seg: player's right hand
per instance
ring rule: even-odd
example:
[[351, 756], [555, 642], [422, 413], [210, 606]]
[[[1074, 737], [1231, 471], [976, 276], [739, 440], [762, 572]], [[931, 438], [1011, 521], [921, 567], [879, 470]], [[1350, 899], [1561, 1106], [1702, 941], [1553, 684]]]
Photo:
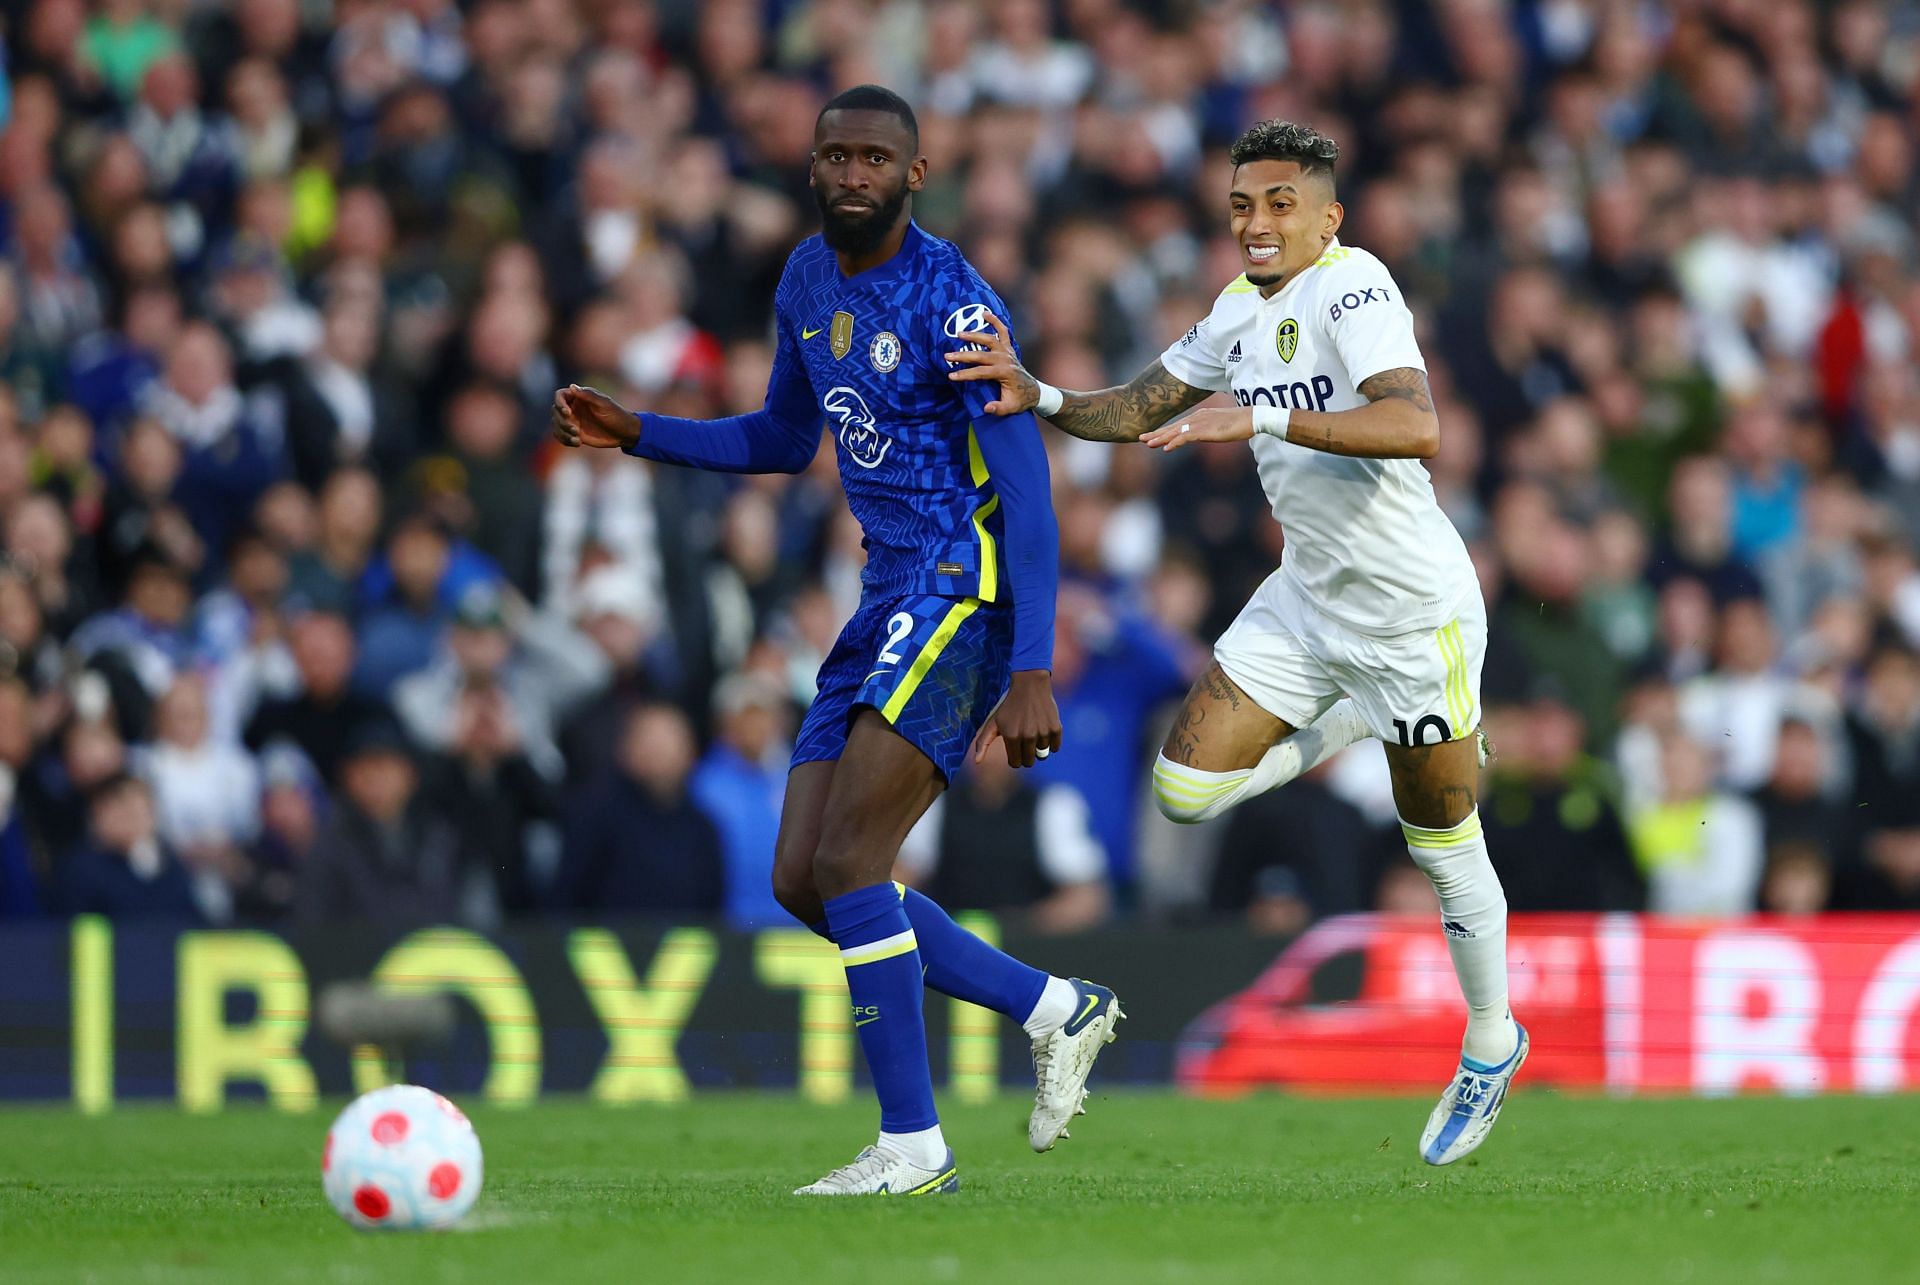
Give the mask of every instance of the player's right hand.
[[574, 384], [556, 391], [553, 405], [552, 432], [555, 439], [566, 447], [624, 448], [636, 443], [639, 432], [639, 420], [612, 399], [593, 389]]
[[962, 368], [949, 372], [949, 379], [957, 382], [989, 380], [999, 384], [999, 396], [984, 407], [987, 412], [1004, 417], [1032, 409], [1038, 403], [1039, 381], [1020, 364], [1007, 328], [990, 310], [984, 315], [993, 332], [964, 332], [954, 337], [969, 347], [944, 354], [948, 363]]

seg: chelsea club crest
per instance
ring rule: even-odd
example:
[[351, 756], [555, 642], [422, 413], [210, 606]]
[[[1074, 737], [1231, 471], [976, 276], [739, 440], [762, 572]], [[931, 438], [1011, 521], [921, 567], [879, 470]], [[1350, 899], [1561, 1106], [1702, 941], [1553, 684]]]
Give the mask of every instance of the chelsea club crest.
[[896, 369], [900, 362], [903, 350], [901, 342], [897, 335], [889, 331], [881, 331], [872, 339], [870, 347], [870, 361], [873, 368], [879, 373], [889, 373]]

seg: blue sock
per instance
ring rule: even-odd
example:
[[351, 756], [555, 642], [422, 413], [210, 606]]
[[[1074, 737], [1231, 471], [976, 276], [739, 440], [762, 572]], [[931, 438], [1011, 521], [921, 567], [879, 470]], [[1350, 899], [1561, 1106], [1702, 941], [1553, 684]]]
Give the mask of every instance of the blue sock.
[[[1034, 1010], [1050, 976], [1001, 951], [957, 923], [935, 901], [916, 891], [897, 885], [916, 938], [924, 970], [924, 984], [937, 992], [1004, 1014], [1017, 1022], [1024, 1022]], [[817, 935], [832, 941], [834, 936], [825, 921], [806, 925]]]
[[1006, 1015], [1016, 1022], [1023, 1022], [1034, 1011], [1049, 976], [998, 949], [955, 922], [939, 904], [913, 889], [901, 889], [904, 907], [918, 942], [927, 986], [942, 993]]
[[924, 984], [914, 931], [893, 884], [884, 882], [833, 898], [825, 906], [833, 940], [841, 948], [857, 1031], [881, 1107], [881, 1131], [887, 1133], [913, 1133], [938, 1125], [929, 1064], [923, 1013]]

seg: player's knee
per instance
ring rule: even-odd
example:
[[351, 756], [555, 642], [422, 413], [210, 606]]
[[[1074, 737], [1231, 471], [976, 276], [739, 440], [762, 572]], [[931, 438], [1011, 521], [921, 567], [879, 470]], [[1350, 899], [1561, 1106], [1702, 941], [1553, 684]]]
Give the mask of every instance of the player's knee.
[[823, 918], [822, 902], [810, 866], [797, 863], [776, 863], [772, 876], [772, 888], [775, 899], [795, 919], [810, 926]]
[[810, 927], [824, 921], [824, 909], [814, 872], [811, 845], [801, 847], [783, 833], [777, 842], [771, 881], [775, 900], [795, 919]]
[[1217, 817], [1237, 802], [1251, 772], [1246, 770], [1225, 773], [1204, 771], [1173, 762], [1163, 755], [1157, 759], [1153, 774], [1153, 788], [1156, 804], [1164, 817], [1178, 824], [1194, 824]]
[[824, 839], [814, 858], [813, 875], [818, 894], [824, 901], [876, 881], [872, 862], [864, 859], [863, 845], [850, 841], [836, 843]]

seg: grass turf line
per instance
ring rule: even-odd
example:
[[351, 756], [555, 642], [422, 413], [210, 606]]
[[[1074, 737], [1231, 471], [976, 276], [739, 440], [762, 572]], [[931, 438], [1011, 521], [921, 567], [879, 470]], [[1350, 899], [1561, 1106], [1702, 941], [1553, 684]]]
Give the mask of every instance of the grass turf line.
[[436, 1235], [359, 1235], [338, 1221], [321, 1198], [317, 1160], [330, 1110], [295, 1118], [248, 1108], [205, 1118], [145, 1107], [88, 1119], [57, 1110], [0, 1110], [0, 1281], [778, 1281], [780, 1285], [896, 1279], [1127, 1283], [1366, 1279], [1383, 1282], [1604, 1281], [1615, 1283], [1920, 1279], [1920, 1098], [1613, 1101], [1518, 1093], [1488, 1145], [1466, 1163], [1434, 1171], [1415, 1154], [1427, 1104], [1416, 1100], [1312, 1100], [1264, 1096], [1225, 1103], [1121, 1092], [1097, 1097], [1071, 1139], [1043, 1158], [1025, 1148], [1025, 1100], [949, 1110], [946, 1129], [961, 1162], [962, 1194], [938, 1199], [802, 1201], [787, 1194], [870, 1141], [874, 1112], [866, 1103], [827, 1108], [769, 1096], [707, 1096], [686, 1107], [614, 1109], [565, 1100], [518, 1112], [473, 1111], [487, 1155], [487, 1189], [465, 1228]]

